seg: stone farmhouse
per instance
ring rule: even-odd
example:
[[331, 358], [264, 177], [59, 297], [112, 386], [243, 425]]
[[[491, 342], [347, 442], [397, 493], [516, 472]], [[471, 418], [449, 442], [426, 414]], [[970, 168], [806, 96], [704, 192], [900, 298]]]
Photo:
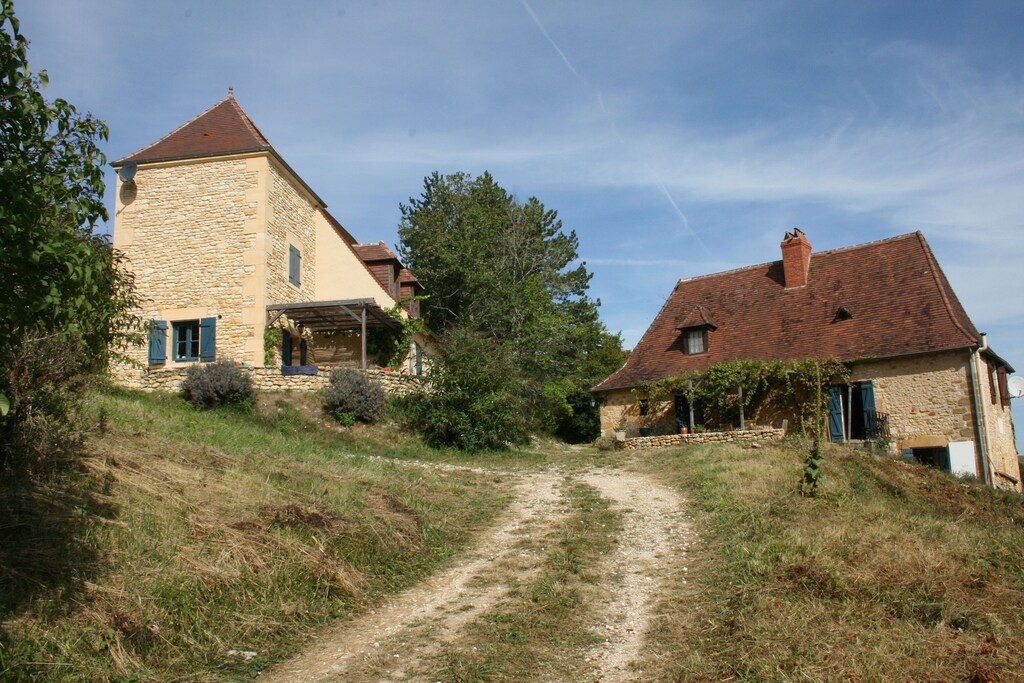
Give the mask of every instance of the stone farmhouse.
[[400, 378], [421, 375], [430, 337], [415, 334], [405, 359], [383, 372], [376, 368], [372, 342], [377, 330], [402, 328], [390, 311], [402, 317], [418, 316], [418, 301], [410, 298], [423, 292], [418, 281], [383, 243], [361, 244], [327, 211], [326, 204], [280, 156], [235, 100], [230, 88], [228, 96], [159, 140], [113, 163], [118, 172], [113, 245], [127, 256], [145, 306], [140, 314], [151, 323], [147, 346], [133, 351], [138, 367], [121, 366], [116, 377], [126, 385], [148, 389], [175, 389], [190, 364], [228, 358], [251, 370], [256, 385], [266, 388], [316, 388], [326, 381], [325, 369], [346, 366], [376, 372], [391, 389], [409, 384]]
[[[644, 384], [689, 371], [701, 371], [718, 362], [737, 359], [788, 360], [831, 357], [853, 364], [849, 384], [829, 386], [829, 437], [836, 442], [887, 441], [902, 454], [959, 473], [969, 473], [997, 487], [1021, 490], [1007, 379], [1013, 368], [995, 353], [967, 316], [921, 232], [814, 254], [805, 235], [797, 229], [785, 236], [779, 261], [679, 281], [624, 366], [592, 389], [601, 402], [602, 433], [611, 434], [622, 421], [634, 421], [647, 406], [642, 403]], [[663, 406], [661, 429], [694, 428], [702, 411], [679, 395], [670, 405]]]

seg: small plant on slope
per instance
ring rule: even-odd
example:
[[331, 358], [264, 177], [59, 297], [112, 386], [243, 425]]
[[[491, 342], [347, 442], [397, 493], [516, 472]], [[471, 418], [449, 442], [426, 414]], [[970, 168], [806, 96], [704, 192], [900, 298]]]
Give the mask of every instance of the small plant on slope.
[[214, 363], [190, 366], [182, 385], [182, 393], [184, 398], [198, 408], [205, 409], [227, 404], [239, 404], [251, 401], [255, 393], [251, 379], [229, 360], [222, 360]]
[[324, 409], [344, 424], [350, 424], [352, 419], [369, 423], [378, 419], [385, 405], [385, 392], [381, 386], [356, 370], [341, 368], [332, 372], [324, 396]]

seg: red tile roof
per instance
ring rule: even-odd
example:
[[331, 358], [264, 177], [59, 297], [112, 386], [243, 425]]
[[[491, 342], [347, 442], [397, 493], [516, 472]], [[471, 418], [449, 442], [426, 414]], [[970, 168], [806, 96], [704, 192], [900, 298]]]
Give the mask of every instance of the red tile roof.
[[231, 93], [225, 98], [157, 141], [113, 163], [116, 168], [128, 162], [141, 163], [257, 151], [270, 151], [273, 147], [238, 104]]
[[[807, 285], [785, 289], [782, 260], [731, 271], [679, 281], [670, 296], [624, 366], [593, 389], [599, 391], [633, 387], [687, 370], [702, 370], [715, 363], [732, 359], [785, 360], [828, 356], [850, 361], [861, 357], [885, 357], [969, 347], [979, 343], [980, 334], [968, 318], [920, 231], [886, 240], [811, 254]], [[679, 329], [696, 323], [716, 326], [709, 333], [708, 352], [697, 355], [685, 354], [685, 337]], [[843, 307], [853, 316], [846, 320], [836, 314]]]
[[383, 241], [372, 244], [357, 244], [353, 245], [355, 250], [365, 262], [394, 261], [398, 261], [398, 257], [387, 247]]

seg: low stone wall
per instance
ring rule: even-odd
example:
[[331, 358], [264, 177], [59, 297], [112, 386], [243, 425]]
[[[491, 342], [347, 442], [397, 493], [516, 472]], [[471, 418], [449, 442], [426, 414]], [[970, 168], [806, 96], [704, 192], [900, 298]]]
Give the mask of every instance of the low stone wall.
[[785, 430], [781, 428], [764, 427], [754, 429], [719, 432], [710, 432], [642, 437], [629, 438], [616, 442], [617, 448], [625, 450], [676, 447], [684, 445], [689, 445], [713, 443], [745, 443], [781, 440], [785, 435]]
[[[279, 391], [312, 392], [322, 389], [328, 382], [332, 368], [320, 368], [317, 375], [283, 375], [279, 368], [250, 368], [242, 367], [243, 372], [249, 374], [257, 391]], [[145, 391], [176, 392], [180, 391], [182, 381], [189, 365], [171, 367], [164, 367], [149, 369], [119, 369], [113, 373], [113, 380], [120, 385]], [[365, 371], [368, 377], [382, 385], [387, 395], [406, 395], [424, 390], [424, 382], [418, 377], [396, 372], [387, 372], [374, 368]]]

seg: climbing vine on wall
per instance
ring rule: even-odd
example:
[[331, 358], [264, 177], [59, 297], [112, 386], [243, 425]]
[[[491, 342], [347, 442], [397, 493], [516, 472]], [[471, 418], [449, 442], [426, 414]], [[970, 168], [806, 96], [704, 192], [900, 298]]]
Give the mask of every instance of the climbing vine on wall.
[[408, 351], [412, 339], [415, 334], [427, 334], [427, 329], [422, 319], [402, 315], [403, 305], [411, 301], [424, 299], [426, 297], [412, 297], [402, 299], [386, 311], [400, 326], [398, 330], [390, 328], [374, 328], [367, 331], [367, 352], [375, 356], [378, 365], [385, 367], [393, 367], [402, 361]]
[[634, 392], [638, 398], [645, 398], [651, 406], [661, 405], [664, 410], [673, 396], [684, 396], [691, 402], [702, 406], [708, 424], [734, 423], [737, 419], [741, 399], [745, 417], [753, 422], [773, 414], [792, 415], [800, 420], [799, 428], [805, 433], [814, 433], [815, 422], [826, 408], [828, 384], [848, 382], [850, 370], [849, 364], [830, 358], [787, 361], [732, 360], [714, 364], [702, 372], [688, 371], [641, 386]]

